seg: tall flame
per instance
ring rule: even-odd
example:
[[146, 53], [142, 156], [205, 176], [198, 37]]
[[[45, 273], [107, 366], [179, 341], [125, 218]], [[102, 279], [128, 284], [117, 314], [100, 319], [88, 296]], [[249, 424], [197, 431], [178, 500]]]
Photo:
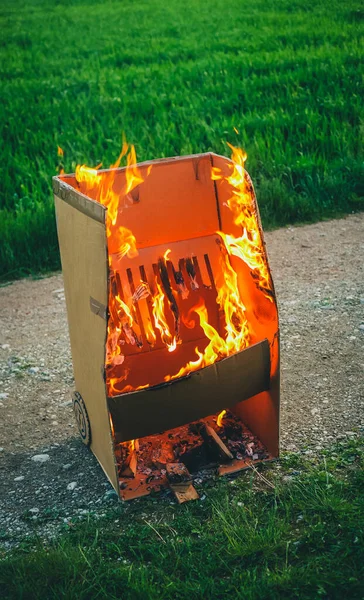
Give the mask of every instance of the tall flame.
[[214, 167], [212, 169], [212, 179], [216, 181], [225, 179], [231, 187], [233, 193], [226, 203], [232, 212], [235, 225], [242, 227], [243, 235], [239, 238], [219, 232], [224, 241], [225, 246], [229, 254], [236, 256], [244, 261], [257, 277], [257, 283], [260, 288], [265, 291], [267, 298], [272, 302], [272, 285], [264, 252], [264, 248], [259, 228], [257, 215], [252, 205], [251, 195], [246, 178], [246, 173], [244, 167], [247, 156], [244, 151], [229, 144], [228, 144], [232, 151], [232, 165], [229, 165], [231, 169], [231, 174], [227, 176], [223, 175], [221, 169]]
[[[131, 200], [127, 197], [144, 179], [137, 164], [135, 148], [124, 141], [118, 158], [108, 171], [99, 171], [101, 164], [94, 168], [90, 168], [85, 165], [77, 165], [75, 174], [76, 179], [82, 192], [93, 197], [107, 208], [106, 223], [106, 229], [108, 241], [109, 261], [111, 263], [111, 255], [116, 254], [120, 260], [125, 256], [132, 258], [138, 255], [136, 239], [132, 232], [118, 223], [118, 216]], [[110, 284], [109, 299], [109, 307], [108, 334], [106, 348], [106, 367], [110, 374], [112, 369], [123, 364], [125, 357], [121, 347], [126, 344], [136, 344], [138, 340], [138, 329], [136, 325], [135, 312], [131, 300], [130, 305], [121, 298], [119, 293], [115, 294]], [[107, 376], [108, 395], [120, 394], [119, 385], [128, 376], [128, 369], [124, 369], [123, 373], [117, 377]], [[126, 156], [125, 185], [123, 190], [116, 191], [114, 187], [117, 170], [124, 156]], [[149, 339], [153, 341], [154, 332], [148, 331]], [[147, 174], [151, 173], [149, 168]]]
[[[106, 226], [108, 238], [115, 236], [123, 237], [123, 232], [120, 233], [117, 229], [123, 230], [123, 227], [116, 228], [118, 214], [122, 211], [123, 207], [121, 199], [124, 199], [124, 207], [128, 196], [137, 186], [143, 183], [144, 179], [137, 164], [135, 149], [134, 145], [130, 145], [124, 141], [122, 147], [120, 154], [115, 163], [110, 166], [110, 170], [103, 172], [99, 171], [101, 164], [94, 168], [90, 168], [84, 165], [77, 165], [75, 175], [83, 193], [92, 193], [100, 203], [107, 207], [107, 219]], [[115, 178], [122, 159], [126, 155], [127, 157], [127, 165], [125, 173], [126, 181], [124, 190], [121, 193], [114, 190]], [[149, 168], [147, 175], [151, 172]]]
[[163, 343], [166, 345], [169, 352], [173, 352], [176, 348], [177, 344], [176, 336], [173, 336], [170, 330], [166, 319], [164, 307], [165, 294], [163, 292], [161, 287], [156, 278], [155, 282], [157, 291], [153, 298], [152, 305], [152, 309], [154, 320], [155, 327], [159, 330]]

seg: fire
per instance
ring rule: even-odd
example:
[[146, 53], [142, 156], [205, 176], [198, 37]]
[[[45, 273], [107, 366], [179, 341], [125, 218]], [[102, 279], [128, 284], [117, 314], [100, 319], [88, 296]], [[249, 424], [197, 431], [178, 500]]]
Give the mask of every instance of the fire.
[[[231, 174], [225, 178], [232, 191], [227, 203], [233, 215], [235, 225], [243, 228], [243, 235], [237, 238], [217, 231], [222, 240], [221, 249], [221, 274], [216, 283], [217, 293], [217, 301], [225, 317], [225, 326], [226, 336], [223, 340], [218, 332], [209, 325], [207, 311], [202, 300], [193, 310], [198, 314], [201, 326], [207, 338], [210, 342], [202, 353], [196, 346], [195, 352], [199, 358], [194, 361], [190, 361], [174, 375], [165, 377], [165, 382], [177, 378], [196, 370], [212, 364], [216, 361], [242, 350], [250, 343], [250, 337], [249, 326], [245, 315], [246, 309], [240, 298], [237, 275], [230, 262], [229, 255], [237, 256], [246, 263], [257, 280], [258, 287], [263, 291], [268, 299], [272, 301], [272, 286], [265, 255], [256, 213], [253, 209], [250, 191], [246, 179], [246, 175], [244, 167], [247, 156], [245, 152], [228, 144], [232, 151], [232, 157]], [[212, 172], [212, 180], [219, 180], [224, 179], [221, 170], [213, 167]]]
[[222, 427], [222, 421], [226, 413], [226, 410], [224, 410], [218, 415], [216, 423], [219, 428]]
[[134, 322], [133, 316], [129, 308], [121, 298], [117, 295], [115, 298], [116, 302], [119, 306], [121, 310], [118, 311], [119, 315], [119, 317], [121, 313], [120, 322], [122, 323], [124, 319], [123, 318], [123, 312], [126, 318], [126, 321], [130, 327], [132, 327]]
[[173, 352], [176, 348], [177, 344], [176, 336], [173, 336], [170, 330], [165, 316], [164, 303], [165, 299], [165, 295], [156, 278], [155, 283], [157, 291], [153, 298], [152, 304], [153, 308], [153, 314], [155, 327], [159, 330], [163, 343], [166, 345], [169, 352]]
[[[64, 175], [65, 171], [64, 172], [64, 167], [62, 163], [63, 162], [59, 162], [57, 169], [58, 175]], [[59, 146], [57, 146], [57, 156], [61, 158], [64, 156], [64, 152], [62, 148]]]
[[[106, 227], [108, 242], [109, 258], [115, 254], [120, 260], [125, 256], [132, 258], [138, 255], [136, 238], [130, 230], [117, 223], [119, 214], [133, 200], [128, 196], [136, 187], [143, 183], [144, 179], [137, 164], [135, 147], [124, 142], [118, 158], [107, 172], [100, 172], [101, 163], [94, 168], [90, 168], [85, 165], [78, 165], [75, 172], [76, 180], [82, 192], [93, 197], [107, 208]], [[108, 323], [108, 335], [106, 347], [106, 366], [108, 370], [123, 364], [125, 358], [121, 347], [126, 344], [138, 345], [140, 336], [135, 317], [135, 311], [132, 304], [132, 299], [129, 304], [113, 291], [110, 285], [109, 300], [109, 307], [110, 315]], [[124, 156], [126, 156], [125, 185], [121, 193], [115, 191], [114, 187], [117, 170]], [[108, 395], [115, 395], [121, 393], [117, 386], [127, 377], [128, 370], [121, 376], [107, 378]], [[157, 338], [149, 326], [148, 337], [151, 344]], [[147, 172], [147, 177], [150, 172], [150, 167]]]
[[[198, 315], [200, 325], [204, 332], [206, 337], [210, 342], [202, 353], [196, 346], [195, 351], [198, 357], [198, 361], [190, 361], [174, 375], [165, 377], [166, 382], [181, 377], [201, 368], [208, 366], [245, 348], [250, 343], [250, 335], [248, 323], [245, 314], [245, 308], [240, 298], [237, 282], [237, 275], [230, 263], [226, 250], [221, 247], [221, 259], [220, 263], [222, 276], [216, 281], [217, 295], [217, 301], [225, 317], [225, 323], [226, 339], [222, 338], [216, 330], [209, 323], [208, 313], [202, 297], [199, 302], [190, 312], [194, 312]], [[184, 319], [186, 323], [188, 327], [188, 319]]]
[[265, 257], [263, 244], [258, 223], [257, 215], [253, 209], [250, 191], [246, 178], [246, 173], [244, 167], [247, 156], [244, 151], [229, 144], [228, 144], [232, 151], [232, 165], [229, 165], [232, 171], [230, 175], [224, 178], [220, 169], [216, 168], [212, 168], [212, 179], [216, 181], [225, 179], [231, 187], [233, 193], [227, 202], [227, 204], [233, 214], [235, 224], [243, 229], [243, 236], [236, 238], [231, 235], [227, 235], [221, 232], [218, 233], [223, 239], [226, 248], [229, 254], [236, 256], [245, 262], [257, 278], [257, 284], [265, 293], [267, 298], [272, 302], [272, 285], [267, 263]]
[[137, 244], [135, 236], [133, 235], [131, 231], [124, 227], [119, 227], [115, 229], [113, 235], [109, 238], [108, 245], [110, 254], [114, 254], [118, 256], [119, 259], [126, 255], [130, 258], [132, 258], [138, 255]]
[[[239, 293], [238, 277], [230, 258], [237, 257], [248, 266], [259, 289], [272, 301], [272, 286], [267, 264], [257, 215], [254, 208], [250, 186], [244, 169], [246, 158], [245, 152], [228, 144], [232, 150], [232, 164], [228, 164], [230, 171], [227, 176], [219, 169], [212, 167], [211, 178], [216, 181], [225, 181], [231, 191], [227, 204], [232, 213], [234, 224], [241, 229], [242, 235], [237, 237], [218, 231], [220, 254], [220, 270], [215, 274], [216, 300], [224, 324], [218, 332], [211, 324], [206, 306], [202, 297], [187, 313], [183, 311], [188, 294], [173, 291], [169, 278], [171, 263], [171, 250], [167, 249], [158, 261], [159, 272], [151, 283], [152, 292], [147, 281], [140, 281], [129, 297], [125, 297], [116, 273], [112, 271], [110, 277], [108, 334], [106, 348], [107, 388], [109, 397], [149, 387], [149, 382], [135, 388], [126, 382], [130, 370], [126, 367], [125, 348], [129, 345], [142, 349], [143, 345], [142, 331], [150, 347], [156, 345], [158, 333], [162, 342], [170, 353], [174, 352], [181, 341], [179, 330], [181, 321], [187, 328], [201, 327], [206, 339], [203, 349], [196, 346], [193, 359], [179, 369], [177, 373], [164, 376], [164, 381], [168, 382], [210, 365], [242, 350], [251, 343], [251, 334], [246, 315], [246, 309]], [[82, 192], [89, 194], [107, 208], [106, 224], [110, 267], [113, 263], [111, 256], [134, 258], [138, 255], [137, 241], [132, 232], [120, 224], [119, 216], [129, 203], [135, 202], [130, 193], [145, 180], [137, 163], [135, 148], [124, 142], [120, 155], [110, 171], [100, 171], [100, 164], [95, 169], [80, 165], [76, 167], [76, 179]], [[125, 185], [121, 192], [114, 189], [116, 170], [124, 156], [126, 156]], [[222, 411], [217, 420], [219, 428], [226, 411]], [[191, 290], [195, 292], [200, 288], [197, 282]], [[174, 327], [169, 325], [173, 315]], [[172, 263], [173, 273], [177, 273]]]
[[135, 149], [133, 145], [131, 145], [130, 151], [127, 157], [126, 182], [125, 194], [129, 194], [134, 188], [141, 184], [144, 180], [137, 166], [136, 165], [137, 161], [136, 156]]
[[[116, 225], [118, 214], [122, 212], [123, 206], [120, 200], [124, 199], [124, 206], [127, 205], [129, 193], [139, 185], [143, 183], [144, 179], [137, 164], [135, 149], [134, 145], [129, 145], [124, 140], [120, 154], [116, 162], [110, 166], [110, 170], [106, 172], [99, 172], [100, 164], [94, 168], [90, 168], [83, 165], [77, 165], [75, 175], [82, 192], [96, 194], [96, 199], [107, 208], [107, 221], [106, 223], [107, 235], [109, 239], [114, 236], [123, 236], [116, 230]], [[127, 165], [125, 174], [126, 180], [125, 188], [121, 193], [117, 193], [114, 189], [116, 173], [124, 156], [127, 156]], [[151, 172], [149, 168], [147, 175]]]
[[115, 435], [114, 427], [111, 415], [109, 412], [109, 418], [110, 426], [112, 437], [113, 439]]

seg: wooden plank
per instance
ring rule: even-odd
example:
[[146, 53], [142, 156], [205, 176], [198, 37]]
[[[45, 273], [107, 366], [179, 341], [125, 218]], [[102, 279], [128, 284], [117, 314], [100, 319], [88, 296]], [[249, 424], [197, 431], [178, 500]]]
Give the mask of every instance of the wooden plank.
[[184, 464], [178, 463], [169, 463], [166, 467], [168, 480], [171, 488], [179, 504], [192, 500], [198, 499], [199, 497], [198, 493], [192, 483], [192, 478], [188, 470]]
[[204, 423], [200, 429], [200, 432], [202, 437], [212, 450], [212, 454], [216, 454], [221, 459], [225, 461], [230, 461], [234, 459], [232, 454], [219, 436], [214, 429], [205, 423]]
[[181, 488], [177, 485], [172, 485], [170, 486], [179, 504], [181, 504], [188, 501], [200, 499], [198, 493], [192, 484], [191, 484], [186, 488]]
[[235, 459], [229, 464], [220, 465], [217, 472], [219, 476], [230, 475], [246, 469], [250, 467], [251, 465], [255, 464], [259, 464], [265, 462], [271, 462], [275, 457], [269, 454], [269, 458], [253, 460], [248, 457], [245, 459], [239, 460]]
[[137, 468], [137, 455], [135, 451], [132, 451], [127, 458], [122, 467], [120, 471], [120, 476], [125, 477], [130, 477], [134, 478], [136, 474]]
[[180, 463], [169, 463], [166, 465], [167, 477], [171, 484], [189, 484], [192, 482], [192, 478], [187, 468], [184, 464]]

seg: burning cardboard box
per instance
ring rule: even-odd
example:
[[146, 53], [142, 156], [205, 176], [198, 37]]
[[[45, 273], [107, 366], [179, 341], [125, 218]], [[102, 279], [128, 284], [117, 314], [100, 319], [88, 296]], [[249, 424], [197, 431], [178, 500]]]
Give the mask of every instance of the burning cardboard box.
[[53, 184], [75, 380], [74, 409], [82, 438], [91, 448], [118, 494], [125, 499], [141, 496], [170, 485], [180, 502], [197, 496], [192, 483], [194, 473], [207, 466], [216, 466], [220, 474], [237, 471], [257, 461], [278, 456], [279, 428], [279, 333], [277, 308], [253, 186], [244, 168], [245, 155], [234, 147], [232, 161], [212, 153], [158, 160], [137, 164], [132, 146], [127, 156], [128, 167], [119, 168], [120, 159], [109, 171], [78, 167], [75, 175], [55, 176]]

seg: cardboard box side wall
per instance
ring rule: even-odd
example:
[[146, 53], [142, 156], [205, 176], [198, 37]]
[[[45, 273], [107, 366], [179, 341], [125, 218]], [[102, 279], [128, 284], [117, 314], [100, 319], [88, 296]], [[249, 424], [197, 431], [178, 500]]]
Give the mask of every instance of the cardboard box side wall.
[[91, 427], [91, 448], [115, 489], [119, 491], [117, 474], [106, 399], [106, 392], [104, 380], [105, 346], [107, 325], [106, 320], [90, 310], [90, 296], [107, 305], [107, 251], [105, 225], [63, 200], [55, 196], [56, 215], [69, 328], [72, 356], [76, 390], [80, 393], [85, 403]]

